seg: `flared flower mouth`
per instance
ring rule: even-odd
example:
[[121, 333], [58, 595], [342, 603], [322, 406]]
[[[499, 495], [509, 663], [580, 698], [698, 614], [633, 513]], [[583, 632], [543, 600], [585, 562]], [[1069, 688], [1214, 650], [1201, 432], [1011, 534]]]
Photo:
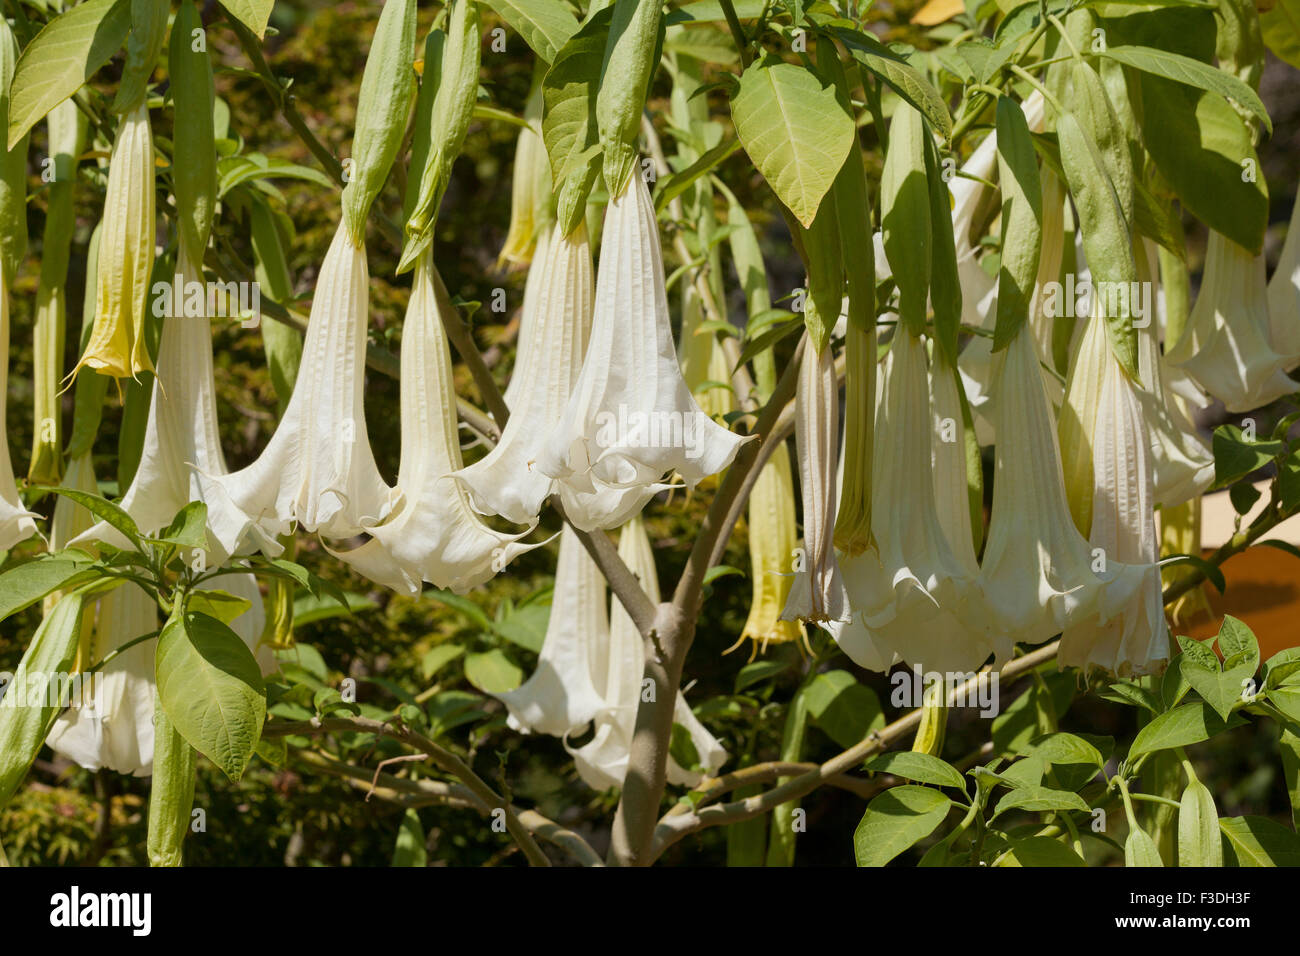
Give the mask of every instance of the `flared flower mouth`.
[[349, 241], [346, 227], [340, 224], [320, 270], [298, 376], [291, 399], [273, 437], [257, 460], [242, 470], [226, 475], [205, 474], [201, 478], [203, 496], [219, 527], [251, 522], [259, 527], [261, 548], [271, 554], [273, 538], [289, 532], [295, 525], [326, 538], [345, 539], [367, 531], [387, 518], [401, 500], [401, 491], [388, 487], [378, 472], [369, 443], [363, 403], [369, 281], [365, 250]]
[[536, 463], [540, 471], [583, 493], [593, 493], [597, 482], [609, 487], [639, 491], [618, 514], [601, 516], [600, 527], [614, 527], [638, 512], [672, 472], [690, 486], [730, 465], [743, 439], [714, 422], [696, 403], [683, 377], [671, 334], [661, 253], [653, 203], [642, 177], [634, 176], [608, 206], [595, 294], [591, 337], [578, 379], [559, 423], [554, 427]]
[[1207, 249], [1203, 282], [1184, 331], [1166, 354], [1171, 364], [1182, 367], [1208, 394], [1221, 400], [1229, 412], [1247, 412], [1300, 389], [1300, 384], [1288, 377], [1285, 370], [1293, 359], [1276, 351], [1270, 343], [1270, 321], [1264, 256], [1255, 255], [1211, 229]]
[[451, 357], [436, 293], [431, 251], [426, 250], [417, 261], [412, 294], [404, 322], [401, 352], [401, 417], [402, 449], [397, 486], [400, 502], [389, 520], [367, 529], [372, 539], [354, 550], [330, 552], [373, 581], [413, 596], [420, 592], [423, 581], [461, 593], [490, 579], [518, 555], [540, 545], [519, 543], [522, 534], [505, 534], [489, 528], [471, 508], [466, 488], [452, 477], [462, 466], [457, 427]]

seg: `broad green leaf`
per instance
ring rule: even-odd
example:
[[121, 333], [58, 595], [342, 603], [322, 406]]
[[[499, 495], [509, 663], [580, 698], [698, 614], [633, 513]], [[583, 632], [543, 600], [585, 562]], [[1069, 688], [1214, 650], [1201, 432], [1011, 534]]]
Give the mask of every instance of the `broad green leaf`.
[[1041, 786], [1025, 786], [1013, 789], [1000, 800], [995, 811], [995, 816], [1011, 809], [1018, 809], [1035, 812], [1076, 810], [1086, 812], [1090, 809], [1087, 803], [1075, 793]]
[[485, 652], [467, 654], [464, 663], [465, 676], [473, 686], [487, 693], [498, 694], [513, 690], [523, 682], [524, 672], [500, 650], [495, 648]]
[[0, 621], [30, 606], [59, 588], [88, 580], [93, 576], [95, 561], [88, 555], [74, 548], [53, 554], [45, 554], [7, 569], [0, 576]]
[[675, 198], [683, 194], [702, 177], [712, 172], [715, 168], [741, 148], [740, 140], [727, 139], [703, 154], [686, 168], [665, 178], [659, 183], [655, 193], [655, 207], [660, 213]]
[[483, 630], [490, 630], [494, 624], [477, 604], [467, 597], [443, 590], [429, 590], [424, 592], [423, 596], [435, 600], [456, 610]]
[[207, 506], [201, 501], [195, 501], [188, 504], [179, 512], [160, 536], [161, 541], [181, 548], [196, 549], [205, 549], [207, 545], [206, 525], [207, 519]]
[[598, 130], [594, 110], [613, 7], [609, 6], [593, 15], [558, 51], [543, 81], [544, 114], [542, 123], [543, 139], [550, 162], [560, 224], [568, 234], [584, 219], [587, 198], [599, 172]]
[[1293, 647], [1284, 649], [1270, 658], [1264, 663], [1261, 673], [1261, 679], [1264, 686], [1270, 688], [1292, 683], [1300, 683], [1300, 647]]
[[935, 830], [945, 819], [952, 804], [950, 799], [939, 791], [920, 786], [904, 785], [882, 792], [870, 802], [854, 833], [854, 846], [857, 865], [863, 867], [881, 867]]
[[1238, 663], [1220, 669], [1219, 659], [1209, 647], [1209, 642], [1199, 642], [1187, 637], [1178, 637], [1178, 643], [1183, 652], [1182, 675], [1191, 686], [1215, 711], [1224, 721], [1228, 719], [1234, 705], [1243, 698], [1243, 692], [1258, 666], [1258, 648], [1253, 655], [1242, 654]]
[[500, 636], [535, 653], [540, 653], [545, 638], [550, 616], [550, 607], [546, 605], [532, 604], [514, 610], [502, 619], [492, 624], [492, 630]]
[[26, 775], [42, 746], [61, 708], [49, 705], [51, 681], [70, 673], [77, 654], [85, 599], [77, 593], [62, 598], [44, 619], [34, 635], [7, 687], [3, 704], [0, 708], [0, 808], [4, 808]]
[[1062, 765], [1085, 764], [1100, 767], [1104, 765], [1104, 760], [1100, 752], [1092, 744], [1078, 736], [1069, 733], [1059, 732], [1045, 735], [1037, 738], [1021, 750], [1022, 754], [1039, 756], [1049, 763]]
[[808, 686], [805, 691], [809, 717], [815, 725], [841, 747], [847, 748], [858, 744], [873, 730], [884, 726], [884, 715], [875, 691], [857, 681], [852, 674], [843, 670], [833, 670], [818, 675]]
[[1144, 143], [1164, 179], [1182, 202], [1198, 219], [1254, 254], [1261, 250], [1268, 216], [1268, 199], [1266, 183], [1246, 124], [1224, 97], [1216, 93], [1194, 89], [1144, 72], [1139, 79], [1143, 112]]
[[537, 56], [547, 63], [553, 63], [559, 51], [573, 34], [577, 32], [579, 24], [567, 4], [561, 0], [486, 0], [489, 6], [513, 29], [521, 36]]
[[811, 225], [844, 160], [856, 134], [853, 120], [840, 104], [833, 87], [824, 87], [812, 71], [768, 57], [752, 64], [742, 75], [738, 90], [731, 100], [732, 115], [741, 144], [776, 194], [806, 228]]
[[373, 600], [354, 592], [345, 592], [346, 607], [340, 604], [335, 597], [307, 594], [296, 596], [294, 600], [294, 625], [299, 626], [309, 624], [362, 611], [371, 610], [378, 606]]
[[1103, 55], [1136, 69], [1199, 89], [1217, 93], [1236, 101], [1259, 119], [1271, 135], [1272, 123], [1262, 102], [1252, 88], [1237, 77], [1218, 68], [1178, 53], [1151, 47], [1113, 46], [1103, 49]]
[[1222, 839], [1220, 835], [1219, 820], [1212, 795], [1202, 782], [1193, 779], [1183, 792], [1178, 815], [1178, 866], [1183, 867], [1223, 867]]
[[789, 669], [791, 663], [784, 661], [766, 659], [752, 662], [741, 668], [736, 677], [735, 681], [734, 692], [738, 694], [750, 687], [767, 680]]
[[50, 489], [55, 493], [63, 496], [83, 506], [96, 517], [101, 519], [124, 535], [139, 552], [148, 554], [148, 549], [139, 528], [129, 514], [118, 505], [98, 495], [62, 487]]
[[1285, 451], [1285, 445], [1282, 441], [1252, 439], [1237, 425], [1222, 425], [1215, 429], [1213, 439], [1216, 477], [1214, 487], [1220, 488], [1229, 486], [1268, 464], [1277, 456]]
[[952, 133], [951, 117], [943, 98], [928, 80], [902, 57], [868, 34], [856, 30], [836, 29], [836, 34], [845, 44], [849, 52], [860, 65], [878, 77], [903, 99], [922, 113], [931, 127], [946, 140]]
[[222, 158], [218, 163], [218, 197], [223, 197], [242, 184], [264, 179], [292, 179], [310, 182], [332, 190], [334, 182], [316, 169], [256, 153]]
[[274, 0], [220, 0], [221, 5], [242, 23], [260, 39], [264, 37], [265, 33], [274, 4]]
[[1271, 8], [1260, 14], [1259, 21], [1263, 40], [1270, 50], [1280, 59], [1300, 70], [1300, 0], [1277, 0]]
[[212, 617], [228, 625], [250, 608], [252, 604], [249, 600], [216, 588], [205, 588], [201, 587], [190, 594], [186, 605], [187, 610]]
[[12, 149], [30, 129], [56, 106], [78, 91], [120, 48], [130, 29], [130, 0], [84, 0], [53, 19], [29, 42], [19, 58], [10, 90], [8, 148]]
[[954, 788], [964, 791], [964, 779], [961, 773], [945, 761], [925, 753], [900, 751], [880, 755], [868, 762], [865, 769], [876, 772], [885, 773], [921, 783]]
[[460, 644], [444, 643], [436, 646], [424, 654], [421, 660], [421, 666], [423, 677], [427, 680], [436, 675], [444, 666], [464, 654], [464, 648]]
[[1142, 755], [1162, 750], [1187, 746], [1198, 743], [1244, 722], [1237, 714], [1225, 723], [1208, 703], [1200, 701], [1191, 701], [1159, 715], [1139, 731], [1129, 752], [1130, 762]]
[[1219, 824], [1221, 830], [1227, 837], [1237, 865], [1245, 867], [1291, 867], [1300, 866], [1300, 837], [1284, 826], [1270, 819], [1252, 816], [1220, 819]]
[[1000, 867], [1079, 867], [1086, 866], [1085, 861], [1070, 847], [1058, 840], [1047, 837], [1034, 836], [1012, 842], [1006, 851], [994, 865]]
[[1153, 839], [1145, 831], [1139, 828], [1131, 828], [1124, 846], [1125, 866], [1151, 868], [1165, 866]]
[[232, 780], [239, 780], [255, 750], [265, 717], [265, 690], [258, 664], [245, 643], [229, 626], [210, 616], [191, 612], [168, 620], [159, 636], [155, 659], [156, 679], [160, 703], [177, 731], [198, 751], [209, 758]]

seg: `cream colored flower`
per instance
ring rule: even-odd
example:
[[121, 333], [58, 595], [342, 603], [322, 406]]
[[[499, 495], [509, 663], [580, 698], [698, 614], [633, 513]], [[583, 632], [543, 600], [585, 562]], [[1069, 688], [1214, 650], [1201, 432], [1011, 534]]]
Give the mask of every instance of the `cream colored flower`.
[[1269, 340], [1270, 328], [1265, 264], [1262, 256], [1255, 256], [1214, 230], [1210, 231], [1202, 284], [1185, 329], [1167, 354], [1171, 364], [1184, 368], [1206, 392], [1222, 401], [1229, 412], [1246, 412], [1300, 390], [1300, 385], [1284, 373], [1291, 360], [1274, 349]]
[[[604, 700], [604, 707], [596, 717], [592, 739], [579, 748], [568, 747], [581, 777], [589, 786], [599, 790], [622, 786], [626, 775], [638, 708], [642, 700], [646, 642], [615, 596], [610, 605], [610, 627], [604, 674], [596, 673], [596, 685]], [[654, 605], [660, 602], [659, 586], [651, 546], [640, 518], [636, 516], [620, 530], [619, 553]], [[679, 691], [674, 698], [674, 722], [687, 730], [702, 766], [711, 774], [726, 761], [726, 751], [698, 720]], [[692, 786], [700, 780], [700, 774], [683, 769], [670, 756], [667, 766], [667, 779], [674, 784]]]
[[748, 544], [750, 555], [753, 592], [749, 613], [737, 645], [747, 639], [753, 640], [756, 651], [762, 651], [771, 643], [786, 643], [806, 637], [800, 623], [779, 619], [794, 581], [789, 570], [798, 541], [792, 472], [787, 444], [782, 442], [774, 450], [756, 480], [748, 501]]
[[517, 139], [512, 177], [511, 212], [507, 236], [498, 259], [498, 267], [503, 263], [527, 265], [535, 259], [543, 260], [542, 250], [535, 247], [545, 238], [551, 202], [551, 170], [544, 144], [535, 127], [540, 124], [543, 112], [542, 85], [535, 79], [523, 115], [530, 125], [521, 130]]
[[97, 303], [92, 334], [76, 369], [84, 366], [116, 378], [133, 377], [152, 368], [143, 333], [150, 277], [155, 256], [155, 184], [153, 143], [147, 106], [143, 100], [133, 111], [122, 116], [110, 159], [96, 276]]
[[1267, 286], [1270, 342], [1274, 350], [1286, 359], [1286, 368], [1293, 368], [1300, 363], [1300, 202], [1295, 202], [1290, 222], [1275, 271]]
[[591, 331], [592, 313], [592, 267], [585, 227], [581, 226], [570, 236], [564, 236], [558, 225], [543, 244], [546, 256], [537, 258], [529, 274], [540, 278], [529, 334], [521, 335], [518, 357], [511, 384], [516, 386], [510, 417], [498, 443], [484, 458], [456, 472], [454, 477], [464, 486], [475, 509], [481, 513], [499, 515], [516, 524], [534, 525], [546, 498], [557, 491], [566, 514], [583, 528], [612, 525], [623, 513], [640, 507], [649, 495], [642, 487], [613, 488], [593, 477], [589, 490], [579, 490], [544, 473], [537, 463], [547, 449], [552, 429], [560, 422], [576, 384]]
[[264, 542], [290, 531], [296, 524], [304, 530], [335, 539], [355, 536], [383, 522], [400, 502], [401, 492], [388, 487], [380, 476], [370, 448], [363, 406], [365, 357], [368, 317], [368, 272], [365, 251], [349, 242], [345, 225], [340, 224], [319, 273], [300, 369], [291, 399], [271, 441], [254, 463], [229, 475], [205, 475], [202, 492], [215, 527], [248, 519], [259, 525]]
[[848, 619], [850, 611], [847, 593], [834, 548], [834, 528], [837, 504], [838, 389], [830, 345], [817, 354], [808, 340], [801, 361], [796, 391], [796, 443], [803, 517], [803, 568], [796, 565], [794, 581], [781, 616], [783, 620], [806, 620], [814, 622], [843, 621]]
[[[7, 550], [36, 533], [35, 514], [25, 509], [20, 500], [10, 457], [5, 419], [8, 390], [8, 356], [0, 368], [0, 550]], [[3, 265], [0, 263], [0, 343], [5, 344], [7, 357], [10, 337], [8, 277], [3, 275]]]
[[[503, 394], [503, 399], [513, 415], [519, 410], [521, 395], [526, 395], [527, 376], [521, 374], [523, 363], [535, 350], [534, 338], [537, 327], [543, 321], [538, 311], [549, 276], [547, 268], [549, 261], [548, 249], [551, 239], [551, 230], [545, 230], [533, 241], [530, 252], [537, 267], [530, 266], [526, 277], [517, 338], [516, 363]], [[588, 323], [590, 310], [590, 293], [588, 292]]]
[[402, 500], [387, 521], [368, 529], [371, 539], [354, 550], [332, 553], [371, 580], [412, 596], [419, 594], [423, 581], [461, 593], [500, 572], [515, 556], [539, 545], [518, 543], [519, 535], [503, 534], [488, 527], [472, 510], [465, 488], [451, 477], [462, 465], [458, 436], [452, 363], [435, 292], [431, 250], [426, 250], [416, 262], [413, 289], [403, 328], [401, 355], [401, 410], [402, 453], [397, 485]]
[[578, 380], [559, 424], [553, 430], [536, 463], [541, 471], [579, 491], [593, 493], [595, 480], [616, 488], [636, 488], [641, 492], [615, 515], [568, 515], [582, 529], [616, 526], [638, 512], [670, 472], [676, 472], [689, 487], [729, 466], [743, 439], [715, 423], [699, 408], [683, 379], [671, 333], [663, 269], [653, 202], [641, 176], [632, 176], [623, 192], [609, 202], [603, 234], [591, 338]]

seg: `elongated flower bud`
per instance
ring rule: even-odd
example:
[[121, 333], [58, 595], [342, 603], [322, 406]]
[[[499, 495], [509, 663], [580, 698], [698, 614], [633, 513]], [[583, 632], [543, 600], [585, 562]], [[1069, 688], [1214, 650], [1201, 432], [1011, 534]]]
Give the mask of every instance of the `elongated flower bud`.
[[364, 242], [365, 219], [372, 204], [382, 188], [400, 147], [415, 94], [414, 54], [416, 23], [416, 0], [386, 0], [378, 22], [361, 80], [357, 108], [357, 122], [352, 145], [351, 172], [342, 195], [343, 219], [354, 246]]
[[637, 489], [639, 494], [616, 514], [567, 514], [583, 530], [625, 520], [662, 487], [662, 478], [674, 470], [689, 487], [729, 466], [744, 439], [714, 422], [699, 408], [683, 379], [671, 332], [657, 225], [652, 200], [641, 176], [632, 176], [625, 191], [610, 202], [607, 213], [595, 299], [591, 339], [578, 378], [559, 424], [552, 430], [536, 461], [539, 470], [581, 492], [594, 493], [597, 481], [615, 488]]
[[418, 595], [424, 582], [462, 592], [491, 578], [516, 556], [539, 545], [518, 543], [519, 535], [504, 534], [487, 527], [471, 509], [466, 489], [451, 477], [462, 465], [456, 418], [453, 370], [435, 286], [438, 282], [429, 250], [416, 266], [413, 289], [404, 324], [401, 353], [401, 413], [402, 451], [397, 486], [402, 500], [389, 520], [368, 529], [372, 539], [354, 550], [334, 554], [371, 580], [413, 596]]
[[40, 277], [37, 291], [33, 354], [33, 388], [35, 395], [33, 447], [27, 479], [34, 483], [58, 484], [62, 470], [62, 415], [58, 398], [59, 383], [62, 378], [66, 325], [66, 285], [70, 248], [76, 225], [73, 197], [77, 158], [82, 151], [87, 122], [71, 99], [56, 107], [47, 117], [50, 152], [54, 174], [47, 193], [47, 213], [42, 248]]
[[1282, 396], [1300, 390], [1300, 384], [1285, 374], [1288, 358], [1278, 353], [1269, 342], [1270, 326], [1265, 264], [1262, 255], [1256, 256], [1211, 229], [1201, 288], [1184, 331], [1167, 354], [1170, 362], [1185, 369], [1207, 393], [1223, 401], [1228, 412], [1245, 412], [1266, 404]]
[[802, 502], [804, 568], [797, 567], [793, 585], [782, 614], [782, 620], [840, 621], [848, 619], [849, 607], [843, 579], [834, 550], [834, 519], [836, 511], [836, 464], [838, 437], [838, 390], [830, 346], [817, 353], [808, 341], [802, 358], [796, 392], [796, 442]]
[[217, 194], [215, 136], [213, 114], [215, 96], [211, 63], [204, 44], [195, 50], [194, 32], [202, 27], [199, 10], [191, 0], [182, 0], [176, 14], [169, 46], [169, 79], [174, 108], [173, 156], [172, 177], [180, 231], [184, 234], [191, 250], [201, 261], [216, 210]]
[[97, 298], [93, 333], [76, 369], [86, 366], [97, 372], [117, 378], [132, 378], [152, 368], [144, 337], [146, 303], [155, 250], [155, 215], [153, 143], [147, 108], [143, 102], [121, 120], [110, 160], [96, 276]]
[[127, 42], [127, 55], [120, 84], [112, 105], [113, 112], [129, 113], [143, 104], [147, 91], [148, 82], [154, 70], [166, 35], [170, 4], [167, 0], [130, 0], [131, 30]]
[[535, 671], [524, 684], [514, 690], [496, 695], [508, 707], [508, 725], [516, 730], [563, 737], [589, 723], [604, 708], [604, 699], [596, 685], [599, 680], [602, 686], [610, 639], [605, 580], [578, 537], [566, 524], [561, 536], [549, 622]]
[[197, 755], [194, 749], [176, 730], [167, 717], [155, 690], [154, 713], [155, 762], [149, 797], [147, 848], [150, 865], [158, 867], [176, 867], [182, 865], [182, 843], [190, 828], [194, 795]]
[[751, 639], [760, 653], [771, 643], [787, 643], [805, 636], [799, 623], [779, 619], [794, 581], [789, 572], [798, 541], [793, 482], [788, 446], [783, 442], [774, 451], [756, 480], [748, 502], [748, 544], [750, 555], [753, 596], [740, 641]]
[[[28, 136], [24, 135], [11, 149], [0, 149], [0, 268], [7, 283], [11, 283], [16, 276], [26, 252], [28, 239], [26, 199]], [[17, 41], [7, 20], [0, 18], [0, 122], [8, 129], [10, 105], [10, 91], [19, 54]]]
[[[532, 125], [520, 131], [517, 139], [512, 177], [511, 212], [507, 235], [497, 261], [498, 269], [504, 264], [527, 265], [534, 260], [537, 243], [546, 235], [552, 214], [551, 175], [548, 157], [543, 142], [533, 125], [540, 125], [543, 106], [542, 88], [539, 75], [535, 80], [522, 117]], [[538, 250], [535, 258], [543, 258]]]
[[656, 0], [615, 0], [596, 102], [596, 114], [603, 160], [603, 177], [610, 196], [617, 196], [623, 193], [636, 161], [635, 141], [638, 135], [651, 77], [657, 64], [656, 53], [662, 16], [662, 5]]

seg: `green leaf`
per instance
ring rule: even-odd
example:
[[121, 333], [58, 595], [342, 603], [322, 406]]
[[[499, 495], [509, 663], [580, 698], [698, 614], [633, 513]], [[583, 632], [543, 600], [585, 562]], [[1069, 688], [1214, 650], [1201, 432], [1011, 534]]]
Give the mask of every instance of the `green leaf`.
[[1039, 756], [1049, 763], [1061, 765], [1085, 764], [1098, 767], [1104, 766], [1104, 760], [1101, 753], [1092, 744], [1078, 736], [1068, 733], [1058, 732], [1044, 735], [1035, 739], [1028, 745], [1020, 750], [1022, 754]]
[[1240, 716], [1234, 715], [1225, 723], [1209, 704], [1201, 701], [1192, 701], [1181, 705], [1156, 717], [1139, 731], [1129, 752], [1130, 762], [1140, 756], [1162, 750], [1183, 747], [1198, 743], [1244, 722]]
[[1235, 483], [1268, 464], [1287, 449], [1282, 441], [1250, 439], [1237, 425], [1224, 424], [1215, 429], [1213, 437], [1213, 447], [1216, 474], [1214, 488], [1223, 488]]
[[486, 0], [489, 6], [513, 29], [519, 34], [538, 57], [548, 64], [554, 62], [559, 51], [573, 34], [577, 32], [579, 23], [563, 0]]
[[427, 867], [427, 854], [425, 834], [416, 810], [408, 809], [403, 816], [395, 842], [391, 865], [395, 867]]
[[1116, 682], [1099, 694], [1102, 698], [1116, 702], [1129, 704], [1143, 708], [1154, 714], [1159, 713], [1162, 708], [1161, 702], [1151, 690], [1130, 682]]
[[734, 692], [738, 694], [750, 687], [767, 680], [789, 669], [791, 663], [784, 661], [764, 659], [752, 662], [742, 667], [736, 677], [735, 682]]
[[812, 722], [836, 743], [845, 748], [853, 746], [860, 742], [873, 730], [884, 726], [884, 715], [875, 691], [857, 681], [852, 674], [843, 670], [832, 670], [818, 675], [805, 690], [808, 713]]
[[[1267, 187], [1248, 128], [1234, 109], [1220, 94], [1194, 89], [1143, 72], [1139, 79], [1143, 113], [1143, 139], [1162, 176], [1189, 211], [1206, 224], [1254, 254], [1260, 252], [1268, 217]], [[1254, 182], [1243, 174], [1252, 169]]]
[[881, 867], [920, 840], [931, 834], [945, 819], [952, 804], [950, 799], [939, 791], [920, 786], [904, 785], [883, 792], [871, 801], [854, 833], [854, 848], [857, 865], [863, 867]]
[[811, 226], [826, 193], [830, 190], [856, 134], [853, 119], [844, 111], [833, 87], [824, 87], [811, 71], [768, 56], [747, 68], [730, 103], [737, 134], [751, 159], [780, 199], [805, 228]]
[[481, 607], [470, 599], [445, 590], [429, 590], [424, 592], [424, 597], [430, 598], [456, 610], [483, 630], [492, 630], [493, 624]]
[[498, 635], [515, 644], [535, 653], [540, 653], [544, 640], [549, 621], [551, 609], [548, 605], [530, 604], [516, 609], [502, 619], [492, 624], [492, 630]]
[[923, 753], [900, 751], [880, 755], [868, 762], [865, 769], [870, 771], [884, 773], [921, 783], [954, 788], [964, 791], [965, 785], [963, 776], [958, 770], [940, 758]]
[[359, 611], [371, 610], [379, 606], [375, 602], [363, 595], [352, 592], [343, 593], [347, 606], [340, 605], [336, 598], [309, 594], [296, 596], [294, 600], [294, 625], [300, 626], [347, 615]]
[[946, 140], [951, 137], [952, 130], [951, 117], [943, 98], [924, 76], [903, 58], [870, 35], [859, 31], [839, 28], [834, 31], [844, 43], [850, 54], [867, 70], [879, 78], [904, 100], [922, 113], [931, 127]]
[[215, 588], [199, 588], [189, 594], [186, 606], [187, 610], [208, 615], [228, 625], [251, 607], [249, 600]]
[[290, 179], [310, 182], [328, 189], [333, 188], [334, 182], [316, 169], [256, 153], [250, 153], [221, 159], [218, 163], [218, 197], [223, 197], [243, 184], [264, 179]]
[[1088, 812], [1090, 808], [1080, 796], [1072, 792], [1039, 786], [1023, 786], [1012, 790], [1003, 797], [996, 806], [994, 817], [1010, 809], [1019, 809], [1032, 812], [1061, 811], [1074, 810]]
[[467, 654], [464, 663], [465, 676], [473, 686], [487, 693], [496, 694], [507, 692], [516, 688], [523, 682], [524, 672], [516, 665], [499, 649], [495, 648], [485, 652]]
[[1260, 15], [1259, 20], [1263, 40], [1269, 49], [1280, 59], [1300, 70], [1300, 0], [1278, 0], [1272, 7]]
[[120, 48], [130, 29], [130, 0], [84, 0], [51, 20], [27, 45], [18, 60], [10, 90], [8, 148], [13, 149], [27, 132], [56, 106], [78, 91]]
[[1002, 193], [1002, 226], [1003, 244], [998, 277], [997, 316], [995, 325], [993, 349], [998, 352], [1008, 346], [1028, 320], [1040, 259], [1042, 231], [1042, 193], [1036, 152], [1023, 112], [1014, 100], [1006, 96], [999, 98], [996, 113], [999, 181]]
[[1287, 684], [1300, 682], [1300, 647], [1292, 647], [1283, 650], [1271, 657], [1264, 663], [1261, 673], [1262, 684], [1267, 688], [1272, 688]]
[[1006, 851], [994, 865], [1000, 867], [1079, 867], [1086, 866], [1085, 862], [1072, 848], [1057, 840], [1048, 837], [1034, 836], [1012, 842]]
[[1220, 833], [1218, 816], [1211, 793], [1199, 780], [1192, 780], [1183, 792], [1178, 815], [1178, 866], [1183, 867], [1223, 867], [1222, 839]]
[[1219, 821], [1220, 828], [1228, 840], [1236, 865], [1246, 867], [1300, 866], [1300, 838], [1292, 831], [1270, 819], [1252, 816], [1225, 818]]
[[1102, 54], [1127, 66], [1202, 90], [1218, 93], [1237, 102], [1260, 120], [1271, 135], [1272, 123], [1265, 107], [1254, 90], [1236, 76], [1192, 58], [1170, 51], [1149, 47], [1127, 46], [1114, 46], [1103, 49]]
[[201, 501], [194, 501], [182, 508], [159, 537], [161, 541], [182, 548], [201, 550], [207, 547], [206, 525], [207, 521], [207, 506]]
[[1161, 569], [1180, 564], [1189, 564], [1201, 571], [1203, 575], [1222, 595], [1226, 590], [1226, 579], [1218, 566], [1197, 555], [1184, 554], [1162, 556], [1157, 563]]
[[655, 207], [657, 212], [664, 210], [673, 199], [683, 194], [702, 177], [708, 174], [742, 147], [737, 139], [727, 139], [703, 154], [686, 168], [663, 179], [659, 184], [655, 194]]
[[74, 586], [92, 578], [96, 562], [88, 555], [76, 549], [70, 549], [58, 553], [42, 555], [6, 570], [0, 576], [0, 621], [30, 606], [61, 587]]
[[1252, 686], [1251, 681], [1259, 664], [1259, 649], [1252, 633], [1241, 621], [1226, 615], [1217, 640], [1225, 662], [1221, 670], [1218, 657], [1210, 647], [1210, 642], [1199, 642], [1187, 637], [1179, 637], [1178, 642], [1183, 654], [1181, 665], [1183, 677], [1215, 710], [1223, 720], [1227, 720], [1234, 705], [1241, 700], [1246, 689]]
[[212, 617], [192, 612], [168, 620], [159, 636], [155, 664], [158, 693], [164, 711], [176, 729], [194, 749], [211, 759], [231, 780], [239, 780], [255, 750], [265, 717], [265, 689], [257, 662], [246, 644], [229, 626]]
[[1300, 828], [1300, 735], [1288, 728], [1284, 728], [1280, 737], [1279, 746], [1283, 768], [1283, 776], [1291, 809], [1293, 827]]
[[1152, 838], [1143, 829], [1132, 827], [1126, 840], [1124, 850], [1126, 867], [1143, 867], [1148, 868], [1163, 867], [1164, 863]]
[[59, 487], [50, 490], [55, 493], [67, 498], [84, 507], [94, 516], [103, 520], [124, 535], [139, 552], [147, 554], [148, 548], [134, 520], [118, 505], [98, 495], [73, 489]]
[[82, 595], [72, 594], [62, 598], [42, 621], [6, 688], [6, 698], [0, 710], [0, 808], [6, 806], [33, 763], [62, 707], [49, 705], [49, 694], [40, 690], [50, 687], [54, 678], [70, 673], [76, 657], [82, 622], [84, 602]]
[[428, 680], [435, 676], [442, 667], [464, 654], [464, 647], [458, 644], [444, 643], [436, 646], [424, 654], [421, 660], [421, 668], [424, 679]]
[[274, 0], [220, 0], [221, 5], [242, 23], [261, 40], [264, 36], [274, 4]]

